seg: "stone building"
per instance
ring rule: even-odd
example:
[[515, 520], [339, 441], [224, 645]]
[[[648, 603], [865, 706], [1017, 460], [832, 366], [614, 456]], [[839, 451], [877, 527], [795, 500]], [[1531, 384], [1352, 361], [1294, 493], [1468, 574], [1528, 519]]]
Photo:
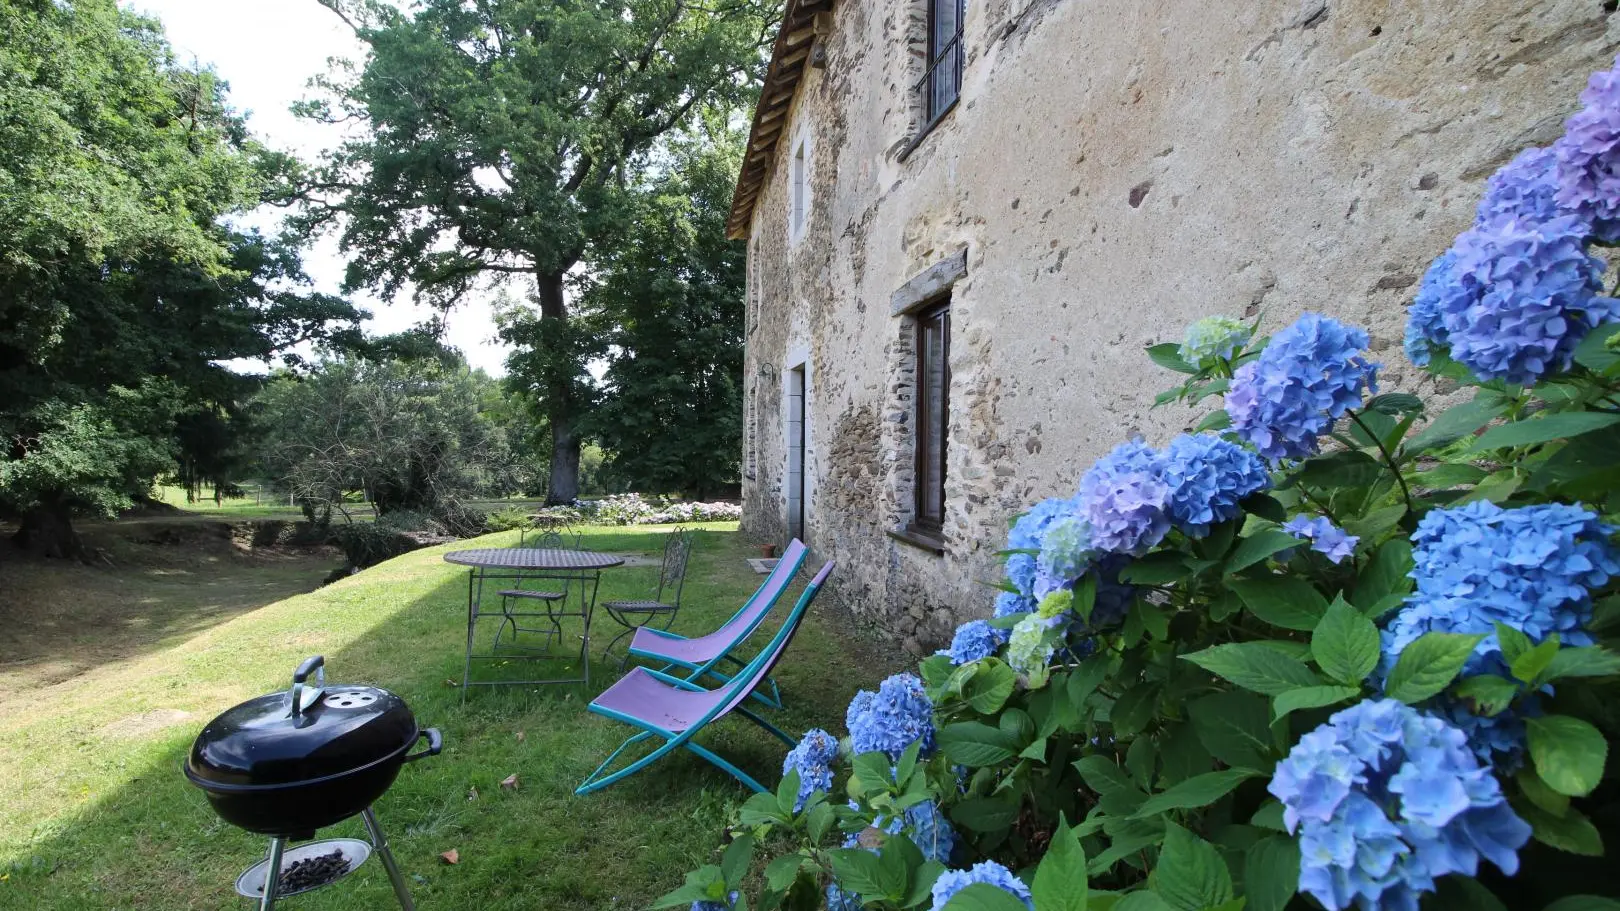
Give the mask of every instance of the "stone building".
[[1273, 331], [1310, 309], [1368, 327], [1389, 388], [1434, 392], [1400, 354], [1406, 306], [1425, 267], [1470, 220], [1485, 177], [1520, 149], [1556, 137], [1589, 73], [1608, 66], [1620, 44], [1620, 20], [1602, 0], [884, 0], [788, 0], [735, 198], [729, 232], [748, 243], [747, 405], [744, 462], [745, 532], [771, 541], [801, 534], [820, 557], [840, 560], [836, 591], [859, 614], [914, 649], [935, 646], [961, 618], [987, 614], [1009, 519], [1041, 497], [1072, 493], [1084, 468], [1114, 444], [1138, 433], [1159, 444], [1202, 416], [1185, 407], [1149, 409], [1173, 376], [1149, 364], [1143, 346], [1176, 339], [1200, 315], [1263, 316]]

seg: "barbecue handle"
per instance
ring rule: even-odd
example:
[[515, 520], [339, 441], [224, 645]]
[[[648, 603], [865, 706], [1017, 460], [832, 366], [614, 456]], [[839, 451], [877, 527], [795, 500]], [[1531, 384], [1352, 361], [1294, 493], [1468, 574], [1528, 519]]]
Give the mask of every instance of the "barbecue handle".
[[291, 715], [301, 715], [301, 692], [305, 683], [311, 675], [324, 668], [324, 656], [317, 655], [307, 659], [295, 670], [290, 691], [291, 705]]
[[421, 752], [410, 754], [404, 757], [403, 762], [410, 762], [430, 756], [438, 755], [442, 751], [443, 739], [439, 730], [435, 728], [430, 728], [419, 732], [418, 739], [425, 737], [428, 741], [427, 748]]

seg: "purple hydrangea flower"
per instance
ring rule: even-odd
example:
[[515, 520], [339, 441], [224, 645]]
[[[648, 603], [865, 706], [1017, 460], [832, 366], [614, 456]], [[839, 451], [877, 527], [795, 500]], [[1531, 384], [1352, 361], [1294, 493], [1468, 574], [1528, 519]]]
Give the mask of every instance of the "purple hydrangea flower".
[[1556, 200], [1560, 208], [1591, 224], [1594, 235], [1607, 244], [1620, 239], [1620, 66], [1593, 74], [1579, 98], [1585, 107], [1566, 121], [1564, 134], [1553, 146], [1556, 163]]
[[1201, 369], [1207, 369], [1222, 360], [1229, 360], [1250, 340], [1252, 329], [1239, 320], [1223, 316], [1214, 316], [1198, 320], [1188, 326], [1182, 343], [1178, 349], [1178, 356], [1187, 363]]
[[1594, 642], [1586, 629], [1592, 613], [1591, 590], [1602, 586], [1620, 572], [1620, 561], [1608, 538], [1615, 530], [1599, 521], [1598, 515], [1577, 505], [1545, 504], [1506, 509], [1484, 500], [1451, 509], [1436, 509], [1425, 515], [1413, 536], [1415, 589], [1384, 632], [1382, 669], [1385, 674], [1408, 644], [1430, 631], [1484, 635], [1465, 672], [1500, 670], [1500, 645], [1494, 628], [1497, 621], [1526, 634], [1532, 642], [1539, 642], [1556, 632], [1564, 645], [1585, 646]]
[[1089, 525], [1092, 546], [1099, 552], [1140, 555], [1161, 541], [1171, 526], [1167, 512], [1171, 489], [1164, 479], [1165, 463], [1162, 455], [1141, 441], [1121, 443], [1098, 461], [1082, 476], [1079, 493], [1079, 511]]
[[1335, 565], [1352, 556], [1360, 537], [1347, 534], [1327, 518], [1299, 515], [1283, 526], [1283, 530], [1299, 538], [1311, 541], [1311, 549], [1326, 556]]
[[1555, 198], [1558, 185], [1556, 176], [1558, 157], [1551, 148], [1532, 147], [1524, 150], [1489, 178], [1476, 215], [1475, 227], [1504, 217], [1518, 217], [1533, 221], [1549, 220], [1562, 214]]
[[1238, 504], [1243, 499], [1270, 486], [1270, 479], [1263, 463], [1255, 454], [1231, 442], [1210, 434], [1184, 434], [1175, 438], [1163, 452], [1164, 478], [1170, 489], [1168, 513], [1174, 525], [1190, 537], [1206, 536], [1212, 525], [1235, 518], [1241, 511]]
[[1021, 901], [1032, 911], [1034, 907], [1030, 889], [1007, 868], [993, 861], [984, 861], [966, 870], [946, 870], [936, 880], [932, 890], [932, 911], [942, 911], [953, 896], [968, 886], [977, 883], [984, 883], [1002, 889]]
[[796, 769], [801, 777], [794, 812], [800, 811], [813, 793], [830, 791], [832, 785], [831, 763], [837, 758], [839, 749], [837, 739], [822, 729], [813, 728], [806, 732], [795, 747], [785, 757], [782, 770], [784, 775]]
[[1460, 234], [1448, 254], [1432, 266], [1408, 316], [1407, 347], [1425, 361], [1427, 352], [1443, 350], [1482, 379], [1529, 385], [1569, 367], [1575, 349], [1593, 327], [1620, 314], [1620, 301], [1600, 294], [1604, 263], [1586, 252], [1587, 226], [1578, 216], [1563, 216], [1541, 221], [1502, 217]]
[[[1016, 520], [1009, 533], [1008, 550], [1038, 552], [1042, 548], [1048, 527], [1059, 518], [1074, 512], [1074, 503], [1071, 499], [1049, 498], [1038, 503]], [[1033, 553], [1015, 553], [1008, 555], [1006, 562], [1007, 577], [1024, 596], [1033, 595], [1037, 566], [1036, 558]]]
[[993, 655], [1000, 646], [1006, 643], [1010, 633], [994, 626], [983, 620], [973, 620], [958, 626], [949, 648], [938, 653], [948, 656], [953, 665], [967, 664]]
[[1530, 838], [1530, 827], [1513, 813], [1489, 767], [1480, 764], [1459, 729], [1391, 699], [1366, 701], [1334, 714], [1327, 723], [1303, 737], [1276, 769], [1268, 790], [1283, 803], [1285, 826], [1300, 839], [1301, 859], [1299, 887], [1332, 911], [1358, 905], [1362, 910], [1418, 911], [1421, 894], [1434, 890], [1437, 878], [1454, 873], [1476, 876], [1480, 859], [1488, 860], [1510, 876], [1518, 870], [1517, 852]]
[[846, 726], [850, 730], [853, 752], [885, 752], [893, 762], [914, 742], [921, 742], [921, 755], [928, 756], [934, 750], [935, 732], [932, 716], [933, 707], [919, 678], [909, 673], [900, 673], [883, 680], [877, 693], [861, 690], [851, 702], [846, 713]]
[[1271, 461], [1311, 456], [1319, 450], [1319, 437], [1328, 431], [1336, 419], [1361, 404], [1364, 393], [1376, 391], [1376, 373], [1380, 366], [1366, 360], [1360, 353], [1370, 342], [1366, 332], [1309, 312], [1275, 335], [1257, 359], [1237, 369], [1225, 402], [1237, 434]]

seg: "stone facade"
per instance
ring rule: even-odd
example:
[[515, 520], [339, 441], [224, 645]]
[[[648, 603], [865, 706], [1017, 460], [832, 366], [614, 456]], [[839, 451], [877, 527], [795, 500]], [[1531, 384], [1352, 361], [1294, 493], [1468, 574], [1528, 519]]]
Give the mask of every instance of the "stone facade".
[[[1154, 393], [1173, 384], [1142, 352], [1202, 315], [1263, 316], [1272, 331], [1311, 309], [1368, 327], [1389, 388], [1436, 392], [1400, 355], [1406, 306], [1425, 267], [1470, 220], [1484, 178], [1521, 148], [1556, 137], [1590, 71], [1607, 67], [1620, 46], [1620, 21], [1601, 0], [1212, 0], [966, 0], [964, 81], [959, 104], [925, 135], [916, 83], [924, 71], [924, 0], [837, 0], [817, 57], [824, 66], [805, 69], [758, 197], [738, 200], [749, 240], [748, 413], [744, 531], [767, 540], [789, 534], [789, 371], [803, 367], [805, 534], [817, 557], [840, 560], [834, 588], [857, 613], [916, 651], [936, 646], [959, 620], [988, 612], [1008, 520], [1041, 497], [1072, 493], [1085, 465], [1134, 433], [1160, 444], [1202, 416], [1188, 407], [1150, 409]], [[912, 321], [891, 304], [897, 288], [965, 247], [967, 273], [950, 286], [952, 328], [944, 554], [891, 538], [911, 509]], [[803, 230], [790, 240], [791, 159], [804, 138], [810, 194]]]

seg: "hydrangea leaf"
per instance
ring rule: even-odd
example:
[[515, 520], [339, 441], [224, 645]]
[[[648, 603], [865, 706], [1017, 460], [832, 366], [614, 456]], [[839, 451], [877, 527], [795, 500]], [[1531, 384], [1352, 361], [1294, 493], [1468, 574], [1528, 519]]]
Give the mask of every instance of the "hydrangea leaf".
[[1620, 414], [1589, 411], [1569, 411], [1519, 421], [1495, 427], [1480, 436], [1473, 445], [1474, 452], [1530, 445], [1576, 436], [1620, 423]]
[[1284, 821], [1284, 808], [1280, 801], [1273, 799], [1268, 799], [1253, 815], [1250, 820], [1250, 825], [1260, 828], [1281, 832], [1287, 831]]
[[1128, 818], [1107, 818], [1104, 822], [1104, 831], [1111, 841], [1109, 847], [1090, 861], [1088, 871], [1094, 876], [1104, 874], [1120, 861], [1150, 847], [1160, 844], [1165, 839], [1165, 824], [1162, 818], [1139, 820]]
[[973, 883], [955, 893], [943, 907], [942, 911], [1027, 911], [1026, 905], [1010, 893], [998, 887], [985, 883]]
[[1274, 719], [1281, 720], [1293, 712], [1332, 705], [1361, 695], [1360, 686], [1346, 686], [1324, 685], [1293, 689], [1276, 696], [1274, 700]]
[[1308, 459], [1278, 487], [1285, 489], [1297, 485], [1302, 485], [1311, 490], [1327, 491], [1364, 488], [1377, 481], [1386, 469], [1379, 461], [1359, 450], [1350, 449], [1337, 451]]
[[1227, 769], [1197, 775], [1147, 799], [1134, 815], [1139, 818], [1157, 815], [1170, 810], [1200, 808], [1214, 803], [1228, 794], [1244, 781], [1264, 774], [1250, 769]]
[[[1263, 621], [1284, 629], [1307, 632], [1314, 630], [1327, 611], [1328, 600], [1306, 580], [1296, 576], [1272, 575], [1259, 578], [1233, 580], [1228, 585], [1242, 600], [1249, 611]], [[1299, 541], [1288, 535], [1292, 544], [1299, 545]], [[1297, 681], [1294, 685], [1309, 685]]]
[[1514, 809], [1532, 828], [1532, 835], [1534, 839], [1553, 848], [1582, 856], [1600, 857], [1604, 854], [1601, 834], [1586, 816], [1572, 807], [1562, 816], [1554, 815], [1527, 801], [1522, 800], [1514, 803]]
[[1569, 497], [1599, 501], [1620, 485], [1620, 462], [1614, 459], [1614, 453], [1620, 449], [1620, 425], [1584, 434], [1569, 440], [1532, 472], [1529, 484], [1532, 490], [1555, 491]]
[[1154, 890], [1174, 911], [1198, 911], [1223, 904], [1233, 898], [1233, 886], [1229, 870], [1215, 847], [1182, 827], [1171, 824], [1166, 827], [1165, 841], [1157, 864], [1151, 877]]
[[1088, 911], [1089, 889], [1086, 857], [1079, 839], [1065, 821], [1061, 819], [1045, 855], [1041, 860], [1031, 883], [1031, 888], [1035, 911]]
[[1179, 552], [1165, 550], [1149, 554], [1134, 561], [1118, 573], [1121, 581], [1138, 585], [1165, 585], [1181, 581], [1193, 574], [1185, 556]]
[[1403, 648], [1385, 685], [1386, 695], [1409, 705], [1436, 695], [1449, 685], [1472, 654], [1474, 648], [1485, 636], [1435, 632], [1424, 634]]
[[1176, 343], [1163, 343], [1151, 346], [1146, 349], [1148, 356], [1153, 363], [1176, 372], [1189, 375], [1195, 375], [1199, 373], [1199, 369], [1182, 358], [1179, 353], [1180, 345]]
[[998, 764], [1015, 756], [1020, 748], [1012, 737], [999, 729], [979, 722], [958, 722], [946, 726], [940, 731], [939, 738], [946, 757], [954, 763], [974, 768]]
[[1412, 590], [1411, 572], [1414, 566], [1412, 542], [1402, 536], [1388, 540], [1380, 545], [1359, 575], [1352, 590], [1351, 601], [1365, 612], [1370, 610], [1383, 599], [1395, 594], [1405, 595]]
[[1266, 695], [1274, 696], [1295, 688], [1321, 684], [1320, 678], [1302, 663], [1276, 650], [1257, 643], [1229, 643], [1210, 647], [1181, 657], [1243, 688]]
[[1300, 851], [1297, 840], [1290, 838], [1274, 836], [1256, 841], [1245, 853], [1244, 870], [1244, 891], [1248, 900], [1245, 911], [1282, 911], [1297, 891], [1300, 867]]
[[1194, 433], [1217, 432], [1225, 430], [1231, 426], [1232, 422], [1230, 415], [1225, 409], [1218, 409], [1205, 416], [1194, 428]]
[[1575, 349], [1573, 356], [1575, 362], [1595, 372], [1604, 373], [1620, 364], [1620, 355], [1609, 349], [1606, 343], [1611, 336], [1620, 331], [1620, 323], [1608, 323], [1594, 327]]
[[981, 715], [992, 715], [1001, 709], [1014, 690], [1016, 681], [1016, 673], [1004, 663], [993, 659], [984, 662], [979, 673], [975, 674], [963, 687], [962, 695], [972, 708]]
[[1242, 500], [1239, 504], [1243, 511], [1258, 518], [1280, 524], [1287, 520], [1287, 513], [1284, 507], [1276, 498], [1264, 493], [1256, 493]]
[[1478, 881], [1464, 876], [1447, 876], [1439, 879], [1433, 900], [1424, 903], [1425, 908], [1432, 907], [1433, 911], [1508, 911], [1507, 907], [1487, 888]]
[[1333, 679], [1357, 687], [1375, 668], [1380, 654], [1381, 642], [1376, 625], [1347, 603], [1341, 597], [1334, 600], [1312, 632], [1311, 651], [1319, 667]]
[[1237, 546], [1227, 559], [1223, 572], [1230, 575], [1254, 565], [1277, 553], [1299, 545], [1299, 540], [1292, 535], [1276, 529], [1266, 529], [1240, 540]]
[[1368, 400], [1364, 407], [1369, 411], [1374, 411], [1390, 415], [1398, 415], [1421, 411], [1425, 408], [1422, 400], [1416, 396], [1409, 393], [1383, 393]]
[[780, 892], [785, 892], [797, 877], [800, 869], [807, 859], [802, 854], [794, 853], [775, 858], [765, 869], [764, 876], [769, 889]]
[[1513, 660], [1510, 669], [1515, 678], [1524, 682], [1533, 682], [1549, 667], [1560, 647], [1559, 636], [1553, 634]]
[[1444, 447], [1467, 435], [1471, 434], [1505, 412], [1505, 403], [1496, 398], [1477, 398], [1472, 401], [1460, 404], [1444, 411], [1422, 431], [1408, 441], [1403, 449], [1403, 455], [1410, 457], [1428, 451]]
[[881, 898], [889, 895], [884, 887], [885, 877], [882, 868], [882, 861], [877, 853], [864, 848], [832, 849], [827, 854], [835, 878], [843, 889], [857, 893], [864, 897]]
[[1537, 773], [1554, 791], [1571, 796], [1584, 796], [1596, 787], [1602, 776], [1607, 754], [1607, 742], [1601, 732], [1586, 721], [1568, 716], [1551, 715], [1526, 719], [1529, 750]]
[[1610, 898], [1590, 895], [1576, 895], [1561, 898], [1548, 905], [1543, 911], [1620, 911], [1620, 902]]
[[[919, 907], [930, 901], [932, 888], [939, 875], [947, 869], [940, 861], [928, 860], [918, 869], [913, 877], [911, 885], [902, 903], [905, 908]], [[811, 909], [821, 909], [821, 904], [817, 902]]]
[[1097, 755], [1089, 755], [1072, 764], [1089, 788], [1097, 793], [1102, 800], [1103, 809], [1111, 815], [1130, 816], [1147, 796], [1134, 784], [1120, 767], [1105, 757]]
[[1126, 895], [1112, 906], [1112, 911], [1170, 911], [1170, 906], [1166, 904], [1162, 898], [1149, 890], [1140, 890]]
[[1620, 655], [1598, 647], [1563, 648], [1556, 653], [1542, 674], [1542, 682], [1574, 677], [1600, 677], [1620, 674]]
[[1566, 815], [1570, 806], [1570, 797], [1554, 790], [1543, 781], [1533, 768], [1524, 768], [1514, 777], [1524, 797], [1545, 811], [1560, 817]]
[[1270, 728], [1270, 710], [1267, 701], [1247, 693], [1228, 691], [1201, 698], [1189, 705], [1188, 714], [1199, 739], [1211, 755], [1230, 766], [1267, 770], [1274, 766], [1273, 743]]
[[1443, 463], [1431, 469], [1413, 474], [1410, 479], [1415, 486], [1435, 490], [1442, 490], [1464, 485], [1476, 484], [1487, 475], [1486, 471], [1472, 464], [1456, 463]]
[[1521, 687], [1515, 682], [1499, 676], [1486, 674], [1466, 678], [1457, 685], [1455, 692], [1458, 697], [1471, 703], [1474, 713], [1486, 717], [1494, 716], [1505, 710], [1512, 700], [1518, 696]]
[[1159, 687], [1157, 683], [1145, 682], [1136, 685], [1122, 693], [1110, 710], [1110, 721], [1117, 735], [1121, 738], [1131, 736], [1141, 731], [1152, 718], [1156, 709]]

